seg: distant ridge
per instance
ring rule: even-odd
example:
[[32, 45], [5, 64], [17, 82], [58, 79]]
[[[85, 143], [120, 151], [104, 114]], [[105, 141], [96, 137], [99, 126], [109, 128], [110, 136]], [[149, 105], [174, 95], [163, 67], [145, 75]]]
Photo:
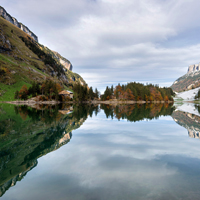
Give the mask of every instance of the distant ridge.
[[33, 32], [29, 30], [29, 28], [22, 24], [23, 23], [18, 22], [16, 18], [13, 17], [9, 14], [7, 12], [4, 8], [0, 6], [0, 16], [1, 16], [5, 19], [19, 28], [26, 33], [32, 37], [30, 38], [32, 38], [37, 42], [38, 42], [38, 38]]

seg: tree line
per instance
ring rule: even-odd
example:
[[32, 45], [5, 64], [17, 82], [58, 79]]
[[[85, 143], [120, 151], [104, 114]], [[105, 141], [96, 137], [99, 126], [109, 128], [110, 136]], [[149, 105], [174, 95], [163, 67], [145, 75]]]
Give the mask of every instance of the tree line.
[[82, 85], [79, 83], [78, 83], [73, 86], [74, 98], [75, 101], [84, 101], [98, 99], [99, 97], [99, 92], [96, 87], [95, 91], [94, 92], [92, 87], [88, 88], [88, 86]]
[[141, 83], [131, 82], [129, 83], [120, 85], [119, 83], [115, 88], [113, 86], [109, 87], [107, 86], [105, 91], [103, 95], [101, 96], [101, 100], [117, 99], [121, 100], [125, 100], [144, 101], [173, 101], [172, 95], [173, 97], [174, 95], [174, 93], [172, 89], [168, 87], [164, 87], [162, 88], [157, 85], [149, 84], [148, 84], [145, 85]]
[[[15, 94], [14, 98], [17, 99], [26, 100], [30, 98], [39, 96], [39, 100], [43, 101], [48, 100], [65, 101], [69, 101], [72, 99], [71, 98], [67, 96], [59, 95], [59, 93], [63, 88], [60, 84], [52, 81], [53, 80], [48, 79], [43, 82], [44, 83], [33, 82], [31, 86], [29, 88], [25, 85], [23, 85], [21, 89], [16, 91]], [[97, 99], [99, 98], [99, 92], [96, 87], [95, 91], [94, 92], [92, 87], [88, 88], [88, 87], [79, 83], [73, 85], [73, 99], [76, 101], [85, 101]]]
[[39, 96], [39, 100], [45, 101], [46, 100], [58, 100], [62, 101], [63, 100], [59, 93], [62, 89], [62, 86], [58, 83], [51, 81], [53, 80], [47, 79], [42, 84], [34, 82], [32, 84], [29, 88], [25, 85], [24, 84], [20, 90], [21, 91], [16, 90], [14, 98], [17, 99], [19, 99], [26, 100], [33, 97]]
[[[145, 101], [173, 101], [174, 92], [171, 88], [167, 87], [162, 88], [157, 85], [149, 84], [144, 85], [144, 84], [133, 82], [128, 83], [120, 85], [119, 83], [115, 88], [112, 84], [111, 88], [107, 86], [105, 91], [103, 95], [101, 95], [101, 100], [106, 100], [115, 99], [122, 100]], [[60, 84], [52, 81], [52, 80], [48, 79], [41, 83], [33, 82], [29, 88], [24, 84], [20, 90], [15, 92], [15, 99], [21, 99], [26, 100], [29, 98], [39, 96], [39, 100], [43, 101], [48, 100], [67, 101], [71, 100], [70, 97], [62, 96], [58, 93], [64, 88]], [[81, 102], [84, 101], [99, 99], [99, 92], [96, 87], [95, 91], [91, 86], [90, 89], [87, 85], [83, 85], [79, 83], [73, 84], [73, 100]]]

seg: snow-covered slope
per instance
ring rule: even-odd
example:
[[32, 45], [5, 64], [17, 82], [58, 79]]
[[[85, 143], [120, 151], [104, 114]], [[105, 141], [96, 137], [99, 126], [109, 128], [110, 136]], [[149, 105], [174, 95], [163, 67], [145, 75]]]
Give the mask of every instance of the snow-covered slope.
[[200, 88], [200, 87], [187, 91], [185, 91], [180, 93], [176, 93], [176, 98], [180, 99], [180, 98], [184, 100], [194, 100], [194, 98]]

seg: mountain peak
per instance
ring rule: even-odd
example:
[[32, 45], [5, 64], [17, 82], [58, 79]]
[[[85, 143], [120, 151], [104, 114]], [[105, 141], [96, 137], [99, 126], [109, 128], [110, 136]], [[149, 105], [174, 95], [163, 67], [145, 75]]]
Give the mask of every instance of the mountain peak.
[[190, 74], [188, 73], [193, 73], [199, 71], [200, 69], [200, 63], [198, 64], [194, 64], [189, 66], [188, 68], [188, 72], [186, 73]]

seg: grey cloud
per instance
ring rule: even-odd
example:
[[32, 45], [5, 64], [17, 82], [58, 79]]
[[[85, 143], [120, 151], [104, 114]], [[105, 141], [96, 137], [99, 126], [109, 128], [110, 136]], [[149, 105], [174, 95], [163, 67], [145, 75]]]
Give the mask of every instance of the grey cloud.
[[[51, 0], [39, 1], [27, 1], [23, 0], [13, 1], [2, 0], [2, 4], [12, 15], [16, 17], [25, 24], [38, 35], [40, 42], [53, 50], [57, 51], [72, 62], [75, 72], [82, 74], [88, 84], [94, 87], [101, 87], [102, 91], [108, 82], [115, 84], [119, 82], [128, 82], [132, 81], [151, 82], [160, 84], [168, 86], [179, 77], [186, 73], [188, 65], [199, 62], [200, 41], [198, 36], [199, 22], [198, 9], [200, 4], [197, 0], [189, 1], [175, 1], [171, 0], [167, 1], [155, 0], [133, 1], [129, 0], [123, 1], [100, 0], [94, 1], [85, 0], [71, 1], [55, 1]], [[96, 81], [92, 76], [97, 77]]]

